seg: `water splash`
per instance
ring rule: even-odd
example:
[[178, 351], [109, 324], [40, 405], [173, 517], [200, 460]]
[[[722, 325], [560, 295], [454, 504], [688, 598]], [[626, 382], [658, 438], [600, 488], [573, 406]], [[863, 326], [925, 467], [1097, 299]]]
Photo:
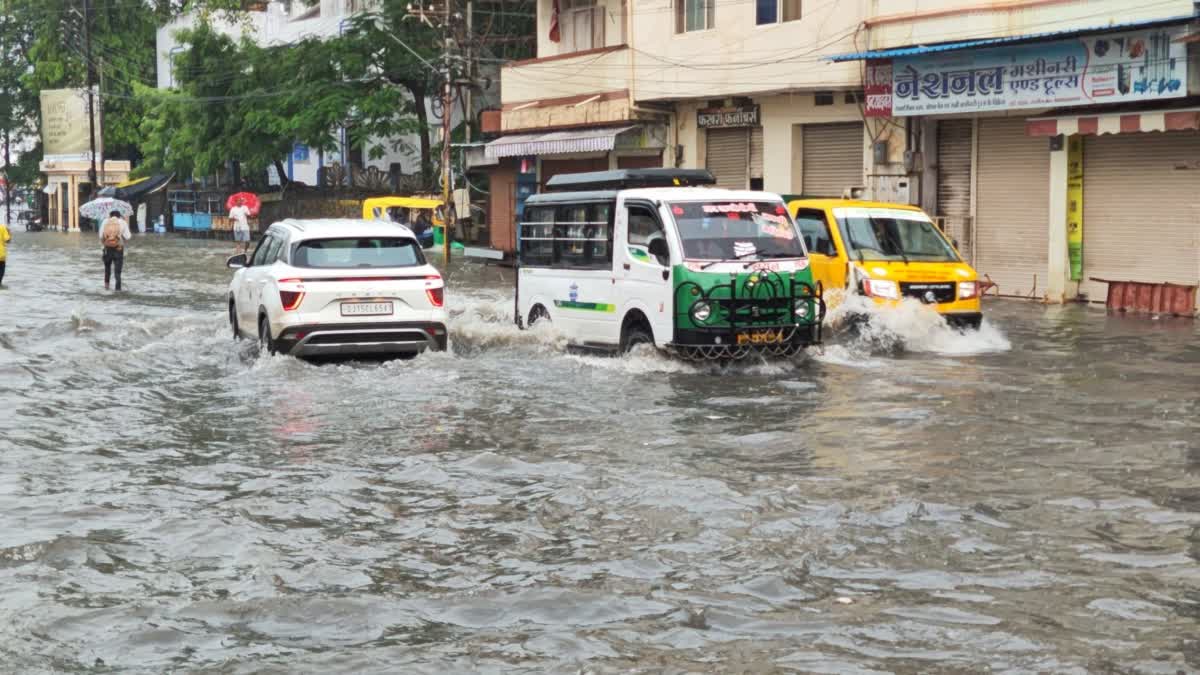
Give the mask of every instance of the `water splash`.
[[[846, 336], [842, 341], [851, 352], [868, 354], [893, 353], [903, 351], [933, 353], [960, 356], [1009, 351], [1012, 344], [996, 325], [986, 318], [978, 330], [952, 328], [936, 310], [914, 299], [905, 298], [896, 307], [881, 307], [862, 295], [845, 295], [826, 316], [826, 326]], [[866, 321], [854, 320], [858, 317], [866, 317]]]

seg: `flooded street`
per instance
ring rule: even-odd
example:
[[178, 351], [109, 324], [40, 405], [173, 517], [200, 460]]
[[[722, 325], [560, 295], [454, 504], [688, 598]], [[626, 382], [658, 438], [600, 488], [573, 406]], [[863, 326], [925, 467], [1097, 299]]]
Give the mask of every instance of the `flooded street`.
[[1194, 321], [1108, 316], [1094, 309], [990, 300], [983, 332], [962, 336], [908, 314], [892, 318], [908, 349], [886, 338], [831, 343], [798, 361], [717, 371], [643, 353], [620, 359], [569, 355], [551, 332], [519, 332], [512, 324], [511, 270], [469, 265], [448, 274], [452, 352], [378, 364], [314, 364], [264, 355], [231, 339], [224, 311], [229, 243], [138, 236], [126, 258], [125, 293], [105, 293], [96, 236], [14, 232], [0, 310], [0, 670], [98, 672], [815, 672], [1200, 672], [1200, 329]]

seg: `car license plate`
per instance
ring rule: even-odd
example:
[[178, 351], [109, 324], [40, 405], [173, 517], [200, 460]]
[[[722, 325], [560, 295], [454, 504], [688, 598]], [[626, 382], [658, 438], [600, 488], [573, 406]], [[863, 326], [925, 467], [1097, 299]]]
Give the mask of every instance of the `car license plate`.
[[742, 332], [737, 335], [737, 343], [739, 346], [746, 345], [756, 345], [777, 344], [783, 341], [783, 330], [760, 330], [758, 331], [752, 331]]
[[340, 306], [342, 316], [365, 316], [388, 315], [393, 314], [393, 302], [342, 302]]

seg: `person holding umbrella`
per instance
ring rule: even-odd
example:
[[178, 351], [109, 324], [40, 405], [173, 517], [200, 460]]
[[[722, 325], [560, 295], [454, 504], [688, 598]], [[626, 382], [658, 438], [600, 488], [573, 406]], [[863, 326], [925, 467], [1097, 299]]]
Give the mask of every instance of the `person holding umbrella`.
[[251, 236], [248, 219], [257, 214], [261, 204], [255, 194], [247, 192], [240, 192], [232, 195], [226, 200], [230, 218], [233, 222], [233, 233], [234, 241], [240, 243], [240, 253], [248, 253]]
[[122, 291], [122, 279], [124, 248], [125, 243], [132, 238], [128, 223], [121, 216], [120, 211], [113, 210], [99, 229], [100, 240], [103, 247], [103, 258], [105, 273], [105, 289], [109, 289], [111, 276], [115, 271], [115, 291]]

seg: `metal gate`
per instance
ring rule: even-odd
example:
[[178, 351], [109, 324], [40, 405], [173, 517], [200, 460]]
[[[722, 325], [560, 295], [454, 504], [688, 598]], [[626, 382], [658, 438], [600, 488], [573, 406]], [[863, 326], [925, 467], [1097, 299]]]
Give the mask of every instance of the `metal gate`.
[[1086, 137], [1083, 154], [1083, 278], [1080, 289], [1090, 300], [1103, 301], [1107, 293], [1106, 284], [1089, 280], [1094, 277], [1112, 280], [1196, 285], [1200, 274], [1200, 170], [1200, 132], [1155, 132]]
[[847, 188], [864, 185], [864, 128], [861, 122], [848, 123], [804, 125], [802, 131], [802, 194], [807, 197], [840, 197]]
[[997, 284], [1000, 295], [1042, 298], [1046, 287], [1048, 249], [1049, 207], [1049, 148], [1046, 138], [1026, 136], [1024, 119], [978, 119], [977, 200], [974, 266], [983, 279], [984, 274]]
[[946, 233], [958, 241], [958, 250], [968, 261], [972, 261], [973, 231], [970, 214], [971, 200], [971, 168], [974, 120], [945, 120], [937, 124], [937, 215], [944, 219]]
[[750, 135], [748, 128], [733, 128], [731, 129], [708, 129], [706, 139], [706, 167], [715, 175], [717, 187], [733, 189], [747, 189], [749, 174]]

